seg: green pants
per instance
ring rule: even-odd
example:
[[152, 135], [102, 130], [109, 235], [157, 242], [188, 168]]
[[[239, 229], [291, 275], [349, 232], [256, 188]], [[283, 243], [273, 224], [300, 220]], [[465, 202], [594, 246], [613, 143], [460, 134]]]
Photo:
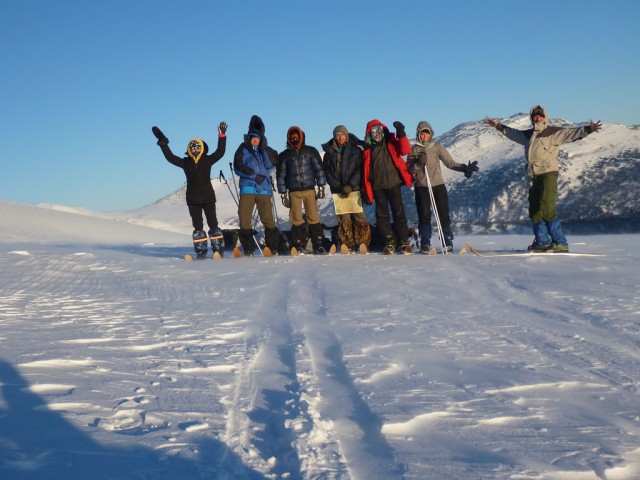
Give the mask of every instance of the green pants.
[[529, 216], [534, 223], [545, 221], [549, 222], [557, 217], [557, 203], [558, 181], [558, 173], [554, 172], [543, 174], [534, 178], [532, 185], [529, 190], [528, 201], [529, 199]]

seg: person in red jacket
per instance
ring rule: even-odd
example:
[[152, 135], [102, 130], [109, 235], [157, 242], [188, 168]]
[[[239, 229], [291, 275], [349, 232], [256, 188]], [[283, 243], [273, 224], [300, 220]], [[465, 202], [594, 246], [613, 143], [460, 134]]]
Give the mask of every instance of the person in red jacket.
[[409, 231], [402, 198], [402, 185], [412, 187], [413, 179], [402, 156], [407, 155], [410, 151], [410, 145], [405, 133], [405, 127], [401, 122], [397, 121], [393, 123], [397, 133], [390, 133], [388, 128], [376, 118], [367, 123], [363, 156], [363, 197], [370, 205], [374, 200], [378, 232], [384, 239], [386, 252], [395, 252], [396, 240], [392, 231], [389, 214], [389, 206], [393, 217], [394, 229], [397, 236], [397, 242], [403, 252], [408, 253], [412, 250], [408, 241]]

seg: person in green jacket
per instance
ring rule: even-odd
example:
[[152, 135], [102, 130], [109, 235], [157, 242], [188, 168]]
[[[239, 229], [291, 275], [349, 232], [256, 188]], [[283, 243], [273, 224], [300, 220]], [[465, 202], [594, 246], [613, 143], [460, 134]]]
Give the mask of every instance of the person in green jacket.
[[533, 181], [528, 193], [529, 209], [529, 216], [533, 222], [534, 242], [528, 247], [529, 251], [544, 252], [565, 253], [569, 251], [567, 240], [562, 231], [560, 221], [557, 215], [557, 201], [559, 166], [558, 161], [559, 146], [568, 143], [581, 139], [590, 134], [599, 131], [602, 125], [599, 121], [595, 122], [591, 120], [589, 125], [575, 128], [565, 128], [554, 126], [549, 126], [549, 116], [547, 110], [538, 104], [530, 109], [530, 118], [533, 128], [522, 131], [506, 126], [487, 116], [484, 121], [490, 126], [496, 129], [511, 140], [524, 146], [528, 175]]

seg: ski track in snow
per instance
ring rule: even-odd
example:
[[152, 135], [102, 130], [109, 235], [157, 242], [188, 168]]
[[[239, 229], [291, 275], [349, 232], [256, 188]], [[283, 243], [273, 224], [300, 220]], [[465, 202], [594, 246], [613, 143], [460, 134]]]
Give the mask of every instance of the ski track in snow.
[[[5, 478], [164, 478], [411, 479], [438, 478], [499, 479], [619, 479], [640, 476], [638, 375], [640, 338], [638, 284], [621, 284], [616, 277], [616, 260], [535, 258], [514, 260], [469, 257], [370, 256], [231, 259], [187, 265], [173, 258], [116, 251], [90, 253], [63, 248], [40, 251], [36, 248], [0, 254], [0, 343], [13, 357], [0, 359], [0, 418], [13, 437], [0, 436], [0, 476]], [[554, 269], [555, 280], [549, 284], [546, 266], [558, 261], [570, 262], [566, 271]], [[556, 287], [566, 282], [571, 284], [570, 294]], [[355, 267], [359, 280], [346, 272]]]

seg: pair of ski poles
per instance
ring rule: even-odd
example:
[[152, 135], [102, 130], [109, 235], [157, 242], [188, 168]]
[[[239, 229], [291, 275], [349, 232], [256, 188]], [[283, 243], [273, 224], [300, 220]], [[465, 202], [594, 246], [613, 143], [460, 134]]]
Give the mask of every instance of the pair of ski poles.
[[425, 163], [424, 167], [424, 171], [427, 182], [430, 199], [431, 204], [434, 216], [436, 220], [438, 231], [438, 233], [442, 251], [443, 254], [447, 254], [449, 253], [446, 247], [445, 237], [439, 217], [436, 203], [431, 184], [430, 179], [428, 172], [427, 166]]
[[[229, 190], [230, 194], [239, 209], [239, 194], [235, 180], [235, 177], [233, 171], [232, 164], [230, 164], [232, 177], [232, 181], [234, 185], [235, 195], [227, 181], [221, 169], [219, 175], [219, 180], [225, 184]], [[252, 237], [258, 249], [262, 256], [263, 252], [259, 243], [256, 238], [252, 231]], [[255, 209], [253, 217], [254, 218], [253, 225], [255, 227], [256, 219], [255, 214]], [[253, 230], [255, 231], [255, 228]]]

